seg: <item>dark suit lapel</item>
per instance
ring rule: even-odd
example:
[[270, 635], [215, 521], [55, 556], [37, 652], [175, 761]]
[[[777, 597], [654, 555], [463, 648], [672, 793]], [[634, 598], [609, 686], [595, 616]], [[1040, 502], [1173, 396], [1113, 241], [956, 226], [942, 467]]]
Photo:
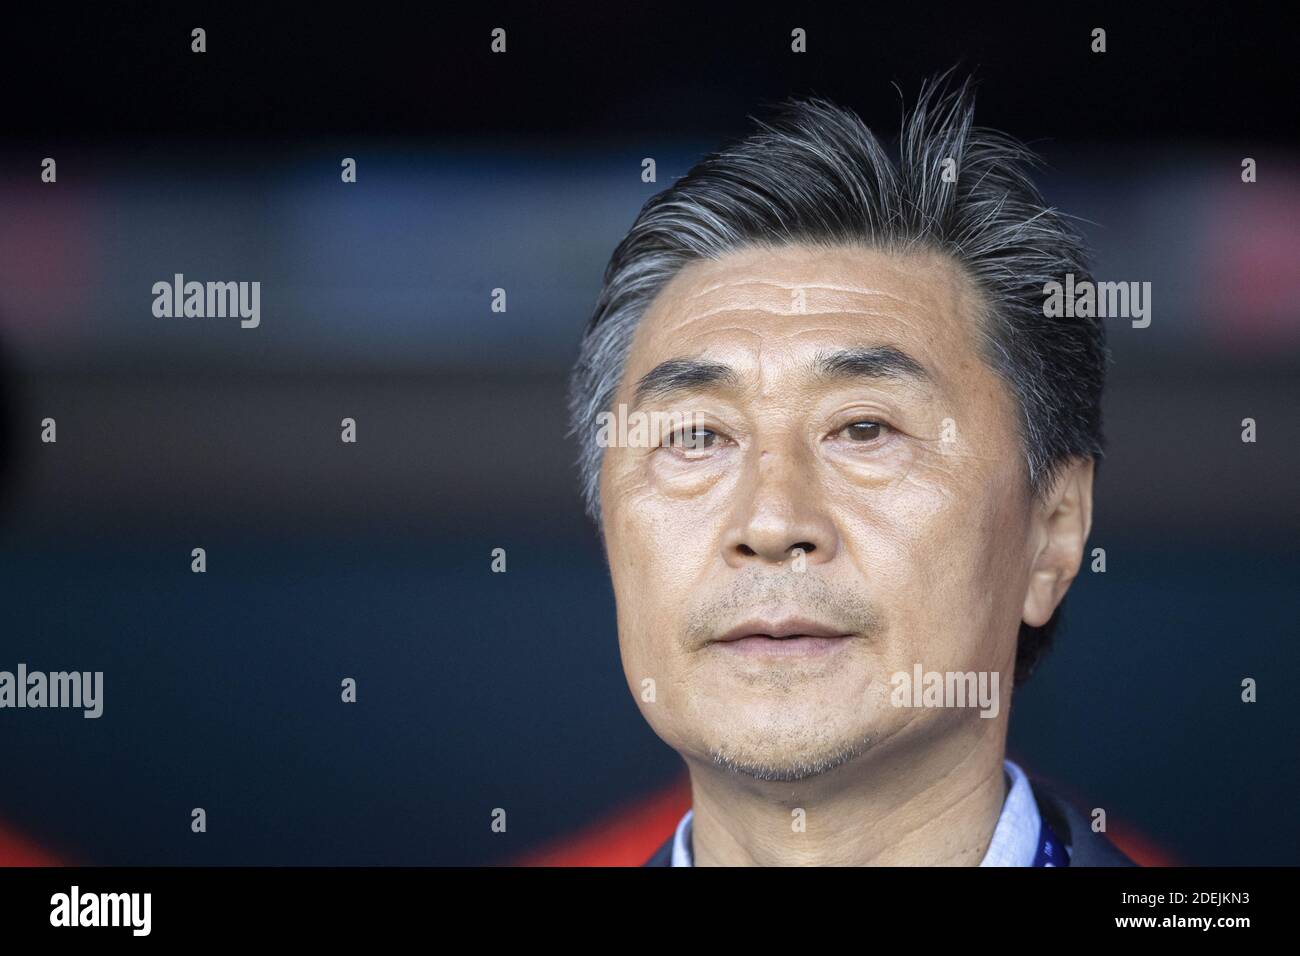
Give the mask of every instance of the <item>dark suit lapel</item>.
[[1071, 847], [1070, 866], [1097, 867], [1131, 867], [1137, 865], [1102, 834], [1093, 831], [1088, 819], [1070, 803], [1053, 792], [1044, 784], [1031, 778], [1030, 783], [1041, 817], [1045, 819], [1061, 840]]
[[671, 866], [673, 849], [675, 836], [675, 831], [654, 853], [643, 865], [647, 867], [663, 866], [664, 867]]

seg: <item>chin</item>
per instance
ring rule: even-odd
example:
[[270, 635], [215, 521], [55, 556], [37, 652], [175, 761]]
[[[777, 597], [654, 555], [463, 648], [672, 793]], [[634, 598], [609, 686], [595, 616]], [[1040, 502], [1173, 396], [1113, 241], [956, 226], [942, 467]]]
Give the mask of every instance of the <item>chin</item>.
[[824, 715], [801, 715], [794, 718], [787, 712], [779, 714], [771, 713], [762, 718], [718, 732], [716, 724], [702, 753], [713, 764], [735, 773], [761, 780], [792, 782], [822, 775], [843, 766], [868, 751], [879, 736], [869, 728], [840, 729], [828, 726]]
[[763, 781], [782, 782], [796, 782], [821, 776], [836, 770], [854, 760], [871, 747], [871, 738], [866, 738], [855, 742], [849, 741], [837, 746], [810, 747], [793, 751], [786, 748], [736, 748], [728, 746], [711, 748], [708, 755], [713, 764], [736, 774]]

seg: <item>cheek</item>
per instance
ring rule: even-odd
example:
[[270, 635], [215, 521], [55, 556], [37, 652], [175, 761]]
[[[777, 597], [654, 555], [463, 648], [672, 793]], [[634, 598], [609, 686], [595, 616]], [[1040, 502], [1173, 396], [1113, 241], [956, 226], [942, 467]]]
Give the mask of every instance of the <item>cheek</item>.
[[733, 475], [741, 465], [739, 449], [723, 448], [695, 458], [690, 458], [662, 449], [643, 453], [642, 459], [635, 466], [642, 476], [641, 481], [646, 489], [669, 501], [688, 501], [704, 497], [726, 483], [728, 476]]
[[846, 544], [870, 591], [885, 607], [895, 651], [909, 664], [919, 662], [939, 671], [949, 661], [955, 668], [964, 660], [981, 660], [990, 669], [1004, 654], [1007, 634], [1013, 639], [1024, 587], [1015, 594], [1021, 557], [1013, 543], [1022, 539], [1024, 515], [1016, 503], [1017, 473], [1007, 469], [976, 476], [955, 466], [916, 469], [870, 494], [844, 495], [840, 504]]
[[705, 462], [679, 463], [666, 454], [622, 449], [610, 461], [601, 499], [611, 501], [610, 517], [613, 533], [610, 554], [612, 569], [629, 577], [628, 590], [640, 595], [649, 580], [655, 583], [652, 590], [665, 604], [676, 599], [678, 591], [691, 585], [713, 553], [738, 473], [737, 462], [732, 456]]
[[660, 656], [672, 651], [671, 636], [680, 633], [684, 609], [688, 607], [709, 556], [708, 542], [714, 539], [708, 517], [675, 499], [665, 497], [651, 484], [640, 481], [609, 484], [618, 493], [604, 510], [606, 541], [620, 637], [626, 653]]

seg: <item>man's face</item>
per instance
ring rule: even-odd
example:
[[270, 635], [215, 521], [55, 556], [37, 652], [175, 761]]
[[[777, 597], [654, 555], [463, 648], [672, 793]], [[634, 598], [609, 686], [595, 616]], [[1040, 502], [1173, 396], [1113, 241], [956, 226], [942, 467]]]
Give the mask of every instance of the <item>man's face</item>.
[[[1033, 554], [1030, 500], [1014, 399], [980, 353], [981, 296], [955, 262], [935, 252], [894, 255], [869, 249], [792, 247], [749, 250], [684, 268], [658, 296], [638, 327], [613, 411], [677, 413], [690, 424], [675, 436], [656, 433], [646, 447], [606, 447], [599, 486], [625, 675], [646, 721], [676, 750], [766, 779], [800, 779], [884, 748], [916, 746], [979, 712], [897, 707], [890, 703], [895, 672], [1000, 672], [1005, 706]], [[822, 636], [724, 638], [811, 631]], [[643, 699], [646, 678], [654, 680], [654, 702]]]

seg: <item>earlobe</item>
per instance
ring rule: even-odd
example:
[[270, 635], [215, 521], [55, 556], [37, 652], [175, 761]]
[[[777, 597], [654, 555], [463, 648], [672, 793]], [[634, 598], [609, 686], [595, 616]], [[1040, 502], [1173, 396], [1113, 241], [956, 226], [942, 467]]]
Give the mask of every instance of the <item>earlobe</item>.
[[1034, 627], [1044, 626], [1053, 614], [1081, 567], [1085, 545], [1091, 529], [1094, 462], [1089, 458], [1075, 461], [1062, 471], [1048, 496], [1036, 510], [1033, 534], [1040, 545], [1031, 567], [1022, 615], [1023, 622]]

